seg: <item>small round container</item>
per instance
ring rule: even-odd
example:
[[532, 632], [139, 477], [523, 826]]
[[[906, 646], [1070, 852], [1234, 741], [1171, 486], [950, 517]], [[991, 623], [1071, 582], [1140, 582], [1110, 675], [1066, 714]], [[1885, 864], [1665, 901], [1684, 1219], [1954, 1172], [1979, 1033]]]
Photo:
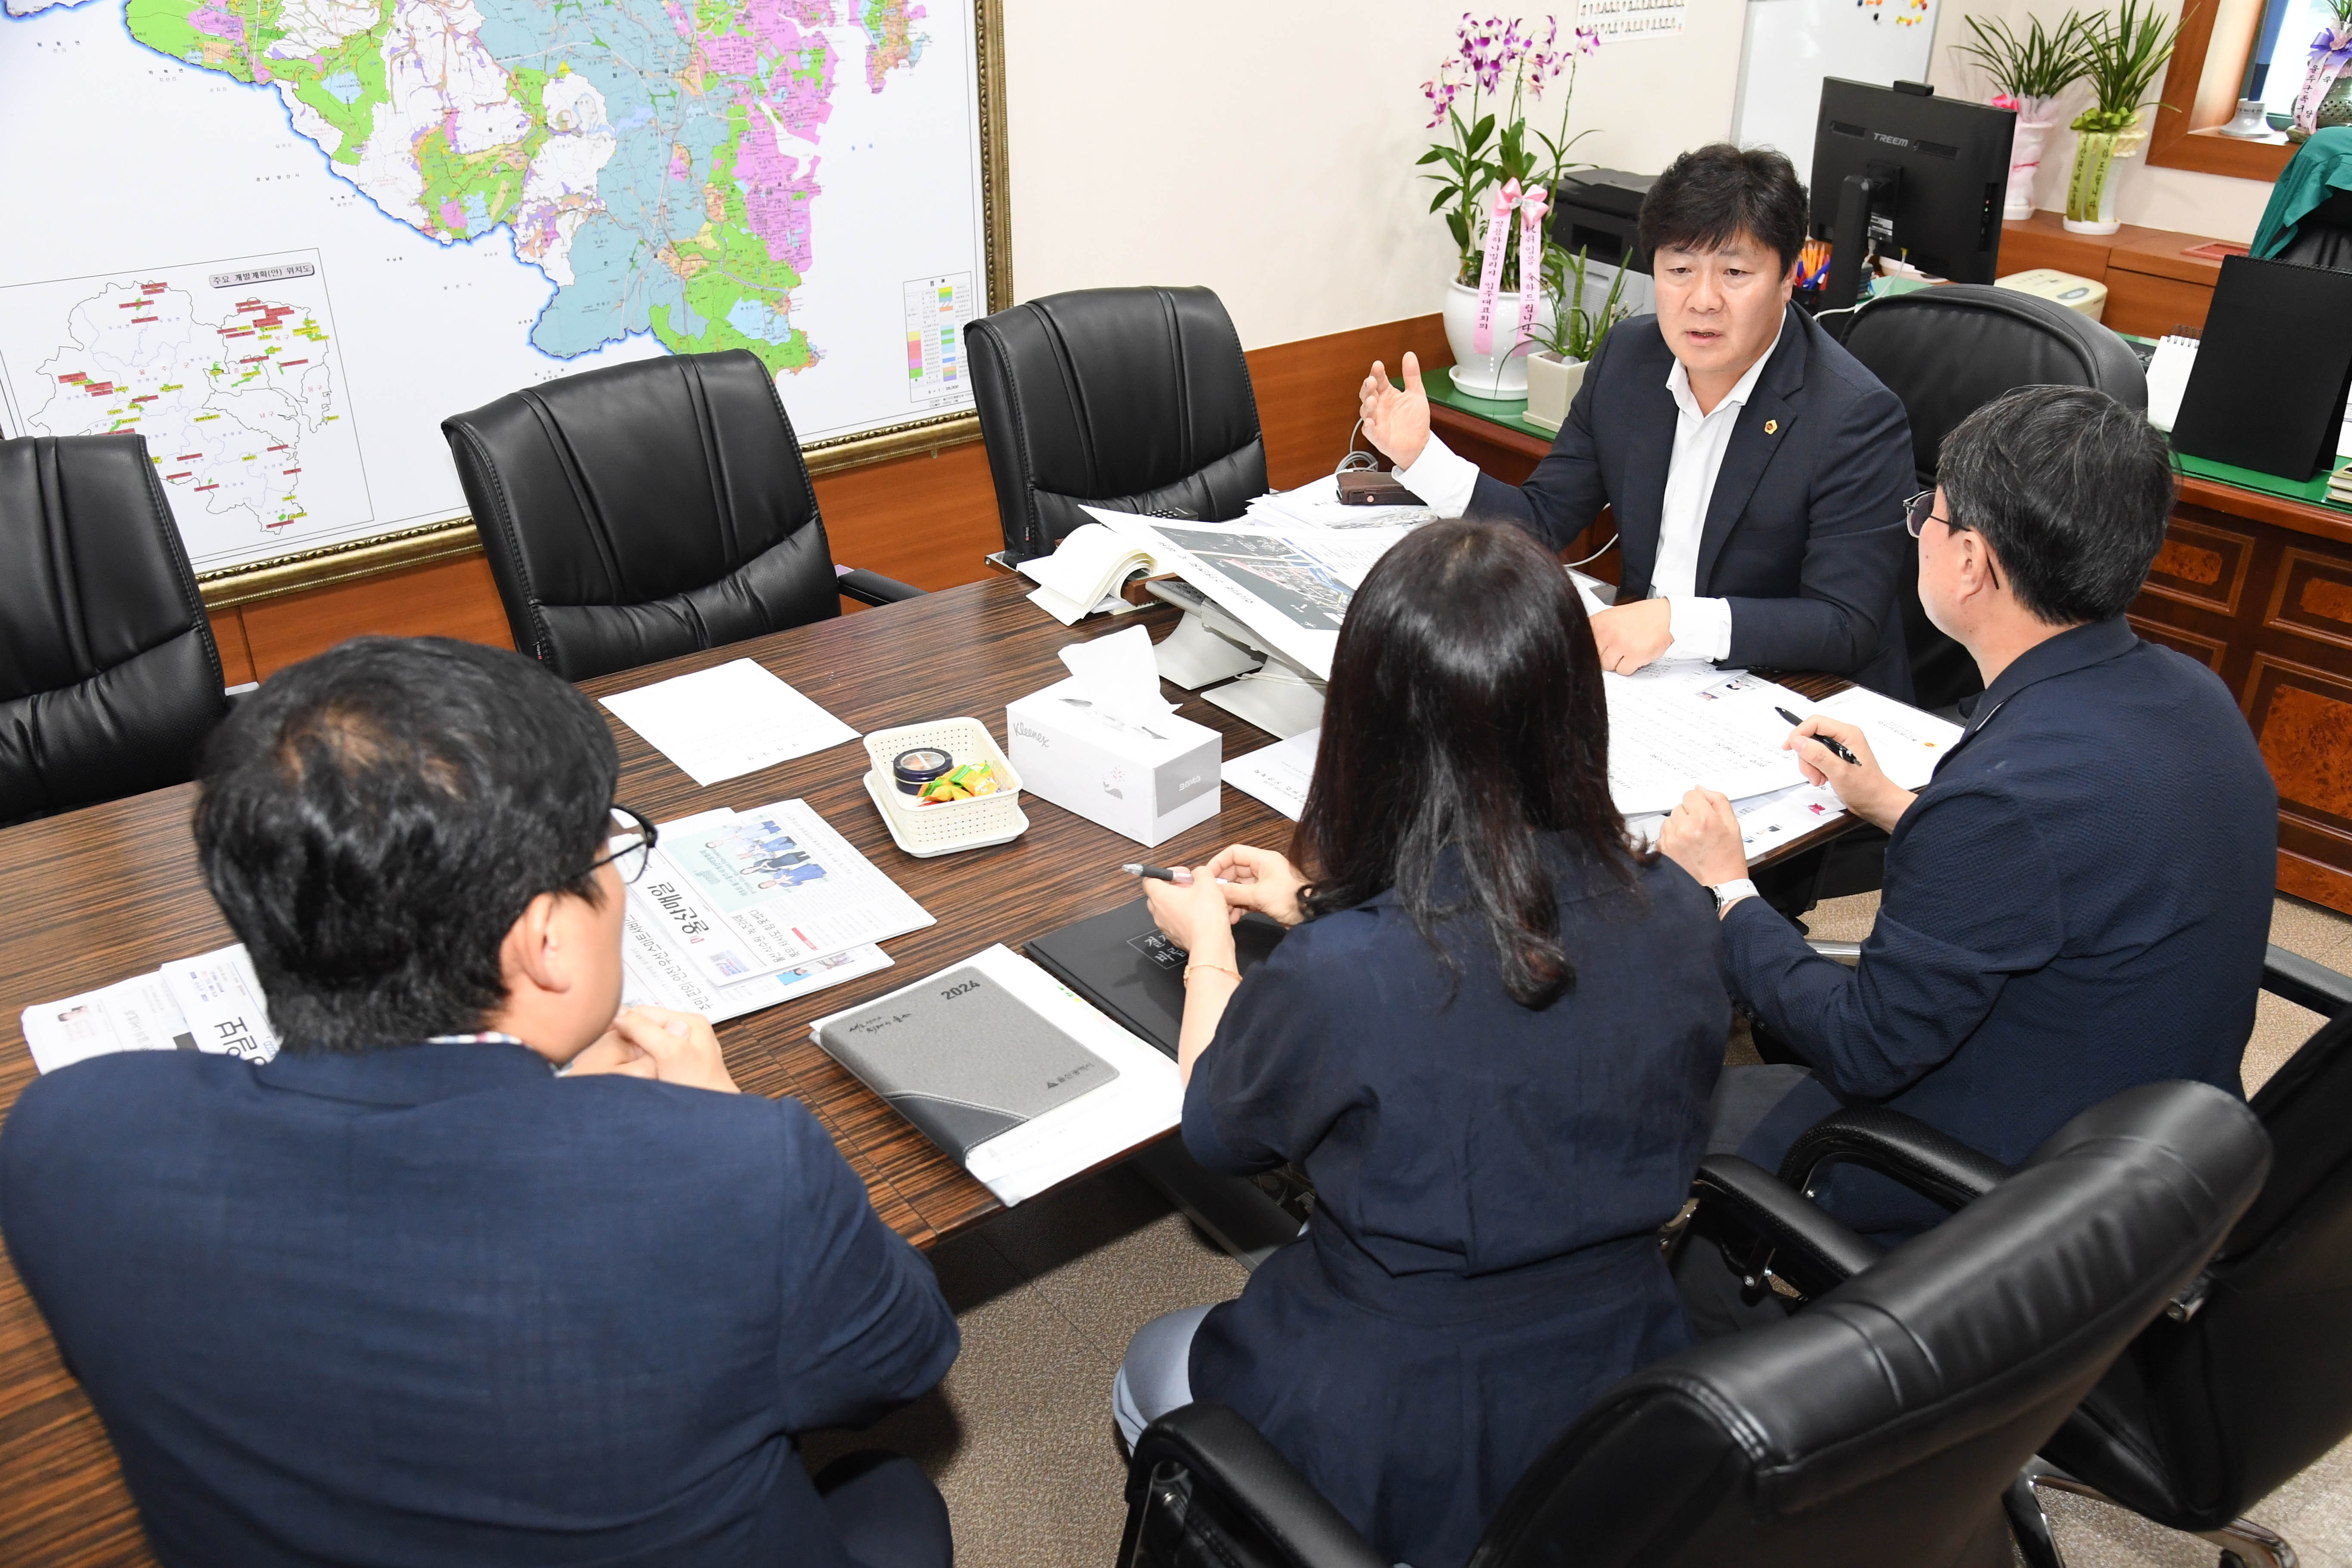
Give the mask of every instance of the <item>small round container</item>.
[[939, 747], [923, 746], [900, 752], [894, 759], [892, 769], [898, 790], [909, 796], [917, 795], [923, 786], [952, 771], [956, 764], [950, 752]]

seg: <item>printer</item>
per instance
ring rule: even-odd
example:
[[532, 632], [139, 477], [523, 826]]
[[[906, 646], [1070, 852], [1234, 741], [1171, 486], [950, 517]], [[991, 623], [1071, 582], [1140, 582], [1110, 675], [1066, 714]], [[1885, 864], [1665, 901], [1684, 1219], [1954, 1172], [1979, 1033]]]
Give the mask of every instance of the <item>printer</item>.
[[1656, 176], [1607, 169], [1590, 169], [1564, 175], [1554, 191], [1550, 212], [1552, 240], [1570, 252], [1586, 251], [1591, 263], [1628, 268], [1647, 275], [1651, 270], [1650, 258], [1640, 249], [1636, 231], [1638, 212]]

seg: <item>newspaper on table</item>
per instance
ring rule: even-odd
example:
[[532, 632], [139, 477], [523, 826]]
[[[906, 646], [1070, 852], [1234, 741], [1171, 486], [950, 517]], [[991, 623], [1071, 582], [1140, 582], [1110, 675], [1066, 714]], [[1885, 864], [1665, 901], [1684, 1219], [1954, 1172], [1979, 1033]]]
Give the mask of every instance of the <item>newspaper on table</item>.
[[91, 1057], [124, 1050], [194, 1050], [266, 1062], [276, 1055], [279, 1043], [269, 1024], [266, 1002], [245, 948], [236, 944], [166, 964], [155, 972], [58, 1002], [25, 1008], [19, 1023], [38, 1070], [44, 1073]]
[[935, 923], [932, 916], [829, 826], [806, 802], [795, 799], [742, 811], [721, 809], [665, 824], [644, 872], [627, 888], [631, 915], [660, 931], [667, 945], [683, 953], [702, 984], [717, 988], [807, 966], [847, 950], [866, 946]]

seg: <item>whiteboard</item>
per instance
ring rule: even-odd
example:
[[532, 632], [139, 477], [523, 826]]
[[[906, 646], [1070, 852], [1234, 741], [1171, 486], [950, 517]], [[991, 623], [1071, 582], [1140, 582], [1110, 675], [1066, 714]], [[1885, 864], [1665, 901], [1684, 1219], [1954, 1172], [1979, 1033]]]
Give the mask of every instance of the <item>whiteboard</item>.
[[1770, 146], [1787, 154], [1809, 185], [1822, 83], [1827, 76], [1887, 87], [1896, 80], [1925, 80], [1930, 64], [1937, 0], [1748, 0], [1732, 140], [1740, 147]]
[[0, 0], [0, 146], [7, 146], [11, 227], [0, 243], [0, 436], [142, 433], [198, 574], [237, 574], [463, 521], [467, 510], [439, 422], [516, 390], [587, 369], [667, 353], [749, 347], [770, 364], [803, 443], [861, 442], [970, 416], [961, 328], [990, 307], [994, 260], [982, 59], [992, 0], [288, 0], [283, 5], [227, 6], [198, 0]]

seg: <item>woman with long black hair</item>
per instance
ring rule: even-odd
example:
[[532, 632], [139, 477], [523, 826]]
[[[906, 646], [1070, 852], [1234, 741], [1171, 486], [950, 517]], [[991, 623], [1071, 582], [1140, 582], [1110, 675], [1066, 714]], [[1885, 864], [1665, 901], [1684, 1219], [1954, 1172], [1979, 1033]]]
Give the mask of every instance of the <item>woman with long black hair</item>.
[[[1253, 1422], [1391, 1561], [1456, 1568], [1517, 1475], [1611, 1383], [1689, 1340], [1655, 1236], [1682, 1205], [1704, 1147], [1706, 1109], [1729, 1026], [1720, 936], [1708, 895], [1677, 867], [1632, 844], [1607, 790], [1607, 714], [1594, 637], [1560, 567], [1519, 529], [1449, 521], [1425, 526], [1382, 558], [1354, 597], [1337, 646], [1318, 762], [1291, 855], [1236, 846], [1192, 872], [1190, 887], [1150, 883], [1155, 917], [1190, 956], [1181, 1047], [1186, 1145], [1210, 1168], [1244, 1174], [1296, 1161], [1313, 1177], [1318, 1205], [1304, 1236], [1260, 1266], [1237, 1300], [1167, 1315], [1139, 1331], [1120, 1369], [1114, 1405], [1130, 1444], [1149, 1420], [1194, 1398], [1223, 1401]], [[1295, 927], [1245, 984], [1236, 976], [1230, 921], [1256, 909]]]

